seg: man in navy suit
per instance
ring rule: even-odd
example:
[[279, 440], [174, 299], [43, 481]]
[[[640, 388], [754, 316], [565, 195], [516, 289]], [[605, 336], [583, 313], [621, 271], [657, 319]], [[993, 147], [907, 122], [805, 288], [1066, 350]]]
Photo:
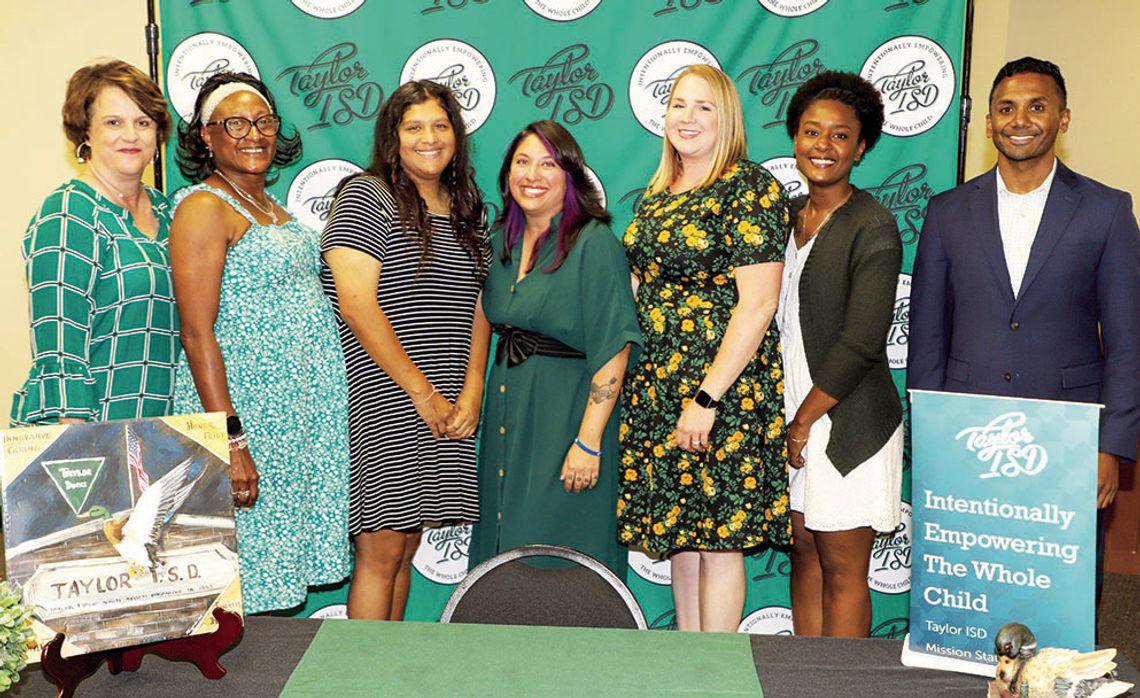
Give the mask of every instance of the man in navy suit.
[[[1140, 235], [1129, 195], [1071, 171], [1055, 157], [1055, 140], [1071, 123], [1064, 80], [1054, 63], [1029, 57], [1006, 63], [993, 82], [985, 128], [998, 150], [997, 167], [929, 201], [913, 273], [909, 337], [908, 388], [1101, 403], [1098, 469], [1098, 509], [1111, 505], [1118, 487], [1120, 462], [1135, 462], [1140, 431]], [[1103, 527], [1098, 525], [1097, 588], [1099, 598], [1103, 560]]]

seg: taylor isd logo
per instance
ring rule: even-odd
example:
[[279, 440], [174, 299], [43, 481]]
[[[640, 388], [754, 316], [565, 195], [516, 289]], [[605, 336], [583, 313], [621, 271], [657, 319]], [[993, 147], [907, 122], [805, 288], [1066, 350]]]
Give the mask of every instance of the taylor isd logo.
[[420, 545], [413, 559], [413, 565], [418, 572], [426, 578], [439, 584], [449, 585], [458, 583], [466, 576], [468, 565], [468, 553], [471, 535], [471, 525], [460, 525], [451, 527], [429, 528], [424, 530]]
[[338, 603], [325, 606], [312, 612], [308, 617], [315, 619], [347, 619], [347, 605], [343, 603]]
[[346, 160], [331, 158], [312, 163], [298, 173], [289, 186], [287, 199], [289, 211], [293, 212], [302, 223], [318, 231], [322, 230], [331, 211], [334, 196], [339, 183], [346, 178], [361, 171], [360, 166]]
[[720, 69], [720, 64], [713, 53], [701, 45], [686, 41], [669, 41], [654, 46], [638, 60], [631, 74], [629, 84], [629, 98], [632, 111], [640, 124], [656, 136], [664, 136], [664, 118], [667, 100], [677, 76], [688, 66], [701, 63]]
[[908, 352], [909, 314], [912, 275], [901, 273], [898, 278], [891, 326], [887, 337], [886, 350], [889, 367], [893, 370], [905, 370], [907, 366]]
[[426, 0], [428, 6], [420, 11], [420, 15], [426, 15], [449, 9], [456, 10], [461, 10], [469, 5], [486, 5], [490, 0]]
[[474, 133], [489, 117], [496, 99], [496, 82], [494, 73], [485, 56], [474, 47], [461, 41], [450, 39], [440, 39], [423, 45], [416, 49], [406, 61], [401, 72], [400, 83], [424, 79], [439, 83], [451, 89], [460, 105], [468, 134]]
[[202, 84], [213, 74], [224, 71], [249, 73], [255, 77], [260, 77], [257, 66], [249, 52], [236, 40], [226, 35], [210, 32], [203, 32], [189, 36], [176, 46], [170, 55], [166, 70], [167, 95], [173, 107], [183, 120], [189, 122], [193, 115], [194, 104]]
[[794, 43], [780, 51], [770, 62], [754, 65], [744, 70], [737, 76], [737, 80], [747, 80], [747, 93], [760, 97], [760, 103], [772, 113], [772, 119], [762, 124], [764, 128], [784, 125], [788, 103], [798, 87], [825, 69], [823, 62], [816, 57], [820, 50], [819, 42], [809, 38]]
[[360, 8], [367, 0], [290, 0], [294, 6], [306, 14], [322, 19], [334, 19], [346, 16]]
[[705, 7], [720, 5], [724, 0], [664, 0], [664, 7], [652, 13], [654, 17], [663, 16], [677, 12], [680, 10], [692, 11], [702, 6], [702, 1]]
[[895, 215], [903, 244], [912, 244], [917, 241], [924, 219], [928, 202], [935, 194], [934, 189], [926, 181], [927, 167], [920, 163], [913, 163], [900, 168], [886, 177], [880, 185], [865, 189]]
[[908, 35], [894, 38], [877, 47], [866, 60], [860, 73], [882, 93], [885, 111], [884, 132], [895, 136], [906, 137], [918, 135], [932, 129], [948, 110], [954, 98], [956, 84], [955, 71], [949, 55], [937, 42], [922, 36]]
[[78, 515], [84, 509], [92, 484], [101, 471], [105, 462], [105, 457], [84, 458], [50, 461], [42, 461], [41, 464], [51, 480], [74, 513]]
[[868, 584], [871, 589], [886, 594], [899, 594], [909, 592], [911, 585], [911, 550], [912, 508], [909, 503], [901, 502], [900, 527], [889, 536], [877, 536], [873, 544], [868, 576]]
[[587, 15], [596, 9], [601, 4], [602, 0], [525, 0], [525, 4], [535, 13], [547, 19], [562, 22], [572, 21]]
[[980, 480], [1000, 477], [1015, 478], [1022, 475], [1035, 476], [1041, 473], [1048, 465], [1048, 452], [1044, 446], [1035, 442], [1036, 438], [1027, 427], [1028, 418], [1024, 412], [1013, 411], [999, 415], [984, 425], [963, 429], [955, 436], [955, 440], [962, 441], [967, 449], [975, 454], [978, 460], [989, 465], [987, 470], [979, 474]]
[[783, 606], [768, 606], [756, 610], [746, 616], [739, 625], [738, 632], [744, 632], [754, 634], [790, 636], [794, 634], [791, 609]]
[[786, 156], [778, 156], [759, 163], [776, 178], [784, 192], [785, 200], [807, 194], [807, 184], [799, 170], [794, 157]]
[[587, 60], [590, 54], [587, 44], [573, 44], [556, 52], [541, 65], [520, 69], [510, 78], [509, 83], [520, 81], [522, 96], [533, 99], [537, 109], [550, 109], [550, 118], [571, 125], [579, 123], [584, 119], [599, 120], [608, 113], [613, 103], [613, 88], [600, 80], [600, 74], [593, 64]]
[[647, 555], [642, 551], [631, 548], [628, 553], [628, 565], [639, 577], [654, 584], [667, 586], [671, 584], [671, 564], [668, 558], [654, 558]]
[[378, 83], [368, 80], [369, 72], [357, 58], [358, 46], [351, 42], [342, 42], [324, 49], [308, 63], [287, 67], [276, 76], [276, 81], [287, 80], [290, 93], [301, 98], [305, 106], [318, 112], [317, 122], [308, 126], [308, 130], [346, 125], [357, 119], [368, 120], [378, 113], [384, 98], [383, 90]]
[[811, 13], [819, 9], [826, 4], [828, 0], [758, 0], [759, 5], [770, 12], [779, 16], [791, 18], [796, 17], [800, 17]]

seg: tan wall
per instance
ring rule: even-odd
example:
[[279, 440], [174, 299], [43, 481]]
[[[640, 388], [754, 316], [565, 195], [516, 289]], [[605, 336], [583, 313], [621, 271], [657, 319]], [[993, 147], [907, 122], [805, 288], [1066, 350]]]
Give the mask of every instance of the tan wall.
[[974, 46], [971, 90], [975, 107], [967, 145], [967, 178], [980, 173], [993, 165], [996, 156], [984, 133], [984, 119], [991, 80], [1004, 62], [1027, 55], [1051, 60], [1061, 68], [1066, 80], [1072, 119], [1069, 132], [1059, 138], [1058, 152], [1067, 164], [1079, 172], [1136, 195], [1140, 193], [1140, 140], [1127, 134], [1140, 113], [1140, 90], [1136, 88], [1135, 72], [1139, 57], [1134, 35], [1140, 24], [1140, 3], [1133, 0], [1088, 0], [1077, 5], [1067, 0], [976, 0]]
[[[0, 148], [8, 165], [0, 171], [3, 196], [0, 216], [0, 328], [4, 328], [0, 356], [0, 418], [6, 421], [12, 392], [23, 381], [29, 364], [26, 300], [19, 244], [33, 209], [52, 187], [77, 173], [70, 146], [62, 134], [59, 111], [67, 78], [77, 67], [101, 58], [119, 57], [145, 69], [145, 2], [114, 0], [46, 0], [42, 2], [0, 1], [0, 65], [7, 66], [5, 86], [7, 106], [0, 114]], [[1005, 61], [1030, 53], [1059, 63], [1068, 83], [1073, 120], [1070, 132], [1060, 140], [1062, 157], [1075, 169], [1119, 188], [1140, 193], [1140, 140], [1129, 134], [1140, 110], [1140, 94], [1133, 77], [1138, 55], [1132, 34], [1140, 24], [1140, 3], [1129, 0], [1089, 0], [1076, 8], [1067, 0], [976, 0], [971, 93], [976, 103], [968, 138], [966, 176], [975, 176], [993, 165], [994, 151], [984, 135], [986, 102], [992, 77]]]
[[0, 170], [0, 301], [0, 326], [3, 330], [0, 352], [0, 424], [6, 425], [13, 391], [24, 382], [30, 363], [27, 326], [27, 298], [21, 250], [23, 233], [38, 205], [52, 188], [78, 173], [71, 146], [63, 135], [60, 112], [68, 78], [79, 66], [109, 58], [121, 58], [147, 71], [144, 31], [146, 20], [145, 2], [117, 0], [44, 0], [36, 2], [0, 0], [0, 65], [4, 66], [4, 107], [0, 112], [0, 153], [4, 153], [4, 165]]

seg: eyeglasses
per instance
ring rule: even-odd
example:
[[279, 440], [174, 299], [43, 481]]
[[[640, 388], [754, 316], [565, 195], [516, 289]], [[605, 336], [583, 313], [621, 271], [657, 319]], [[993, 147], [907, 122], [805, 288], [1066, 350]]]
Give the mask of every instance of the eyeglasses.
[[207, 122], [205, 126], [211, 126], [221, 124], [228, 135], [235, 139], [241, 139], [248, 135], [252, 127], [256, 126], [257, 130], [264, 136], [274, 136], [279, 132], [281, 124], [281, 118], [276, 115], [270, 114], [259, 117], [256, 121], [252, 121], [244, 117], [236, 116], [229, 117], [223, 120]]

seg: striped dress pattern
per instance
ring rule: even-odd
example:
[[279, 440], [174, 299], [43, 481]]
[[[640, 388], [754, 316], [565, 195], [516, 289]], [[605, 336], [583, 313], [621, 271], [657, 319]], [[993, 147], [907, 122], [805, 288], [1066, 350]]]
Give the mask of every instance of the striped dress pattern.
[[[373, 361], [340, 316], [335, 283], [326, 261], [322, 267], [322, 284], [337, 311], [338, 328], [346, 363], [349, 391], [350, 489], [350, 535], [384, 529], [411, 530], [425, 525], [476, 521], [478, 514], [475, 439], [434, 439], [406, 393]], [[462, 388], [470, 352], [474, 306], [481, 287], [474, 262], [460, 244], [446, 216], [430, 214], [433, 231], [431, 255], [421, 267], [418, 232], [410, 234], [401, 224], [393, 195], [381, 179], [361, 175], [345, 185], [337, 197], [322, 236], [321, 251], [346, 247], [372, 256], [382, 264], [376, 297], [407, 355], [445, 399], [454, 402]]]

